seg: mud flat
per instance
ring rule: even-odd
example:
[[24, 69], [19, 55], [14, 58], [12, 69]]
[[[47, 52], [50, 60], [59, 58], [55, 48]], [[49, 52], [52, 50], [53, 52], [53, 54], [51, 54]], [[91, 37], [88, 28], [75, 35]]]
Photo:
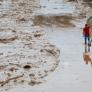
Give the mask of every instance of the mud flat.
[[[50, 43], [49, 44], [49, 40], [47, 40], [46, 35], [44, 31], [40, 26], [35, 25], [34, 26], [32, 21], [33, 15], [32, 16], [33, 12], [36, 8], [39, 8], [39, 3], [33, 0], [26, 0], [28, 1], [22, 0], [12, 0], [11, 8], [4, 14], [3, 13], [0, 19], [0, 91], [6, 90], [10, 89], [16, 85], [21, 84], [25, 85], [26, 84], [33, 86], [44, 82], [44, 78], [50, 74], [50, 73], [55, 71], [55, 70], [58, 66], [59, 62], [60, 50], [54, 45]], [[37, 5], [38, 3], [38, 7]]]

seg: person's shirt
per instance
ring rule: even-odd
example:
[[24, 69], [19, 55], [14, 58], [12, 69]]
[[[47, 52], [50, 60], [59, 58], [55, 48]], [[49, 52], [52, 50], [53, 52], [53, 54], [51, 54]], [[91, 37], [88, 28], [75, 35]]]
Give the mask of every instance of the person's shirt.
[[89, 36], [90, 35], [89, 31], [89, 27], [87, 26], [83, 28], [83, 35], [85, 36]]

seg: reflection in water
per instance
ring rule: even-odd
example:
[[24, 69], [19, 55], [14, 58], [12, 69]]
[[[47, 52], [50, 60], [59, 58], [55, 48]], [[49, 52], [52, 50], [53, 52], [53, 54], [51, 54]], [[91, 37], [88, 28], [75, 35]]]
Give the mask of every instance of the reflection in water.
[[85, 45], [85, 52], [83, 53], [83, 57], [85, 64], [89, 64], [89, 62], [92, 66], [92, 61], [90, 51], [90, 46]]
[[86, 45], [85, 46], [85, 53], [90, 52], [90, 46]]

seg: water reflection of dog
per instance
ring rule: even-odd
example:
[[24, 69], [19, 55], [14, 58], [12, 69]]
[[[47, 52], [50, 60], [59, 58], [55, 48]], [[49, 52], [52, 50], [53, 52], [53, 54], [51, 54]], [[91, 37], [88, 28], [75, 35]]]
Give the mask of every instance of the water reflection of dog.
[[85, 45], [85, 52], [83, 53], [83, 57], [85, 64], [86, 64], [90, 63], [92, 66], [92, 61], [90, 53], [90, 47]]

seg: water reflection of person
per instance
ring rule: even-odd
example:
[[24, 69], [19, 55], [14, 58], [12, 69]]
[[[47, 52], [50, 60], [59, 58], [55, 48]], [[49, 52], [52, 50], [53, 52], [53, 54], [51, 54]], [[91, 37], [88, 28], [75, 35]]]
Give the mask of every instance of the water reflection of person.
[[85, 45], [85, 53], [90, 53], [90, 46], [89, 45]]
[[90, 46], [85, 45], [85, 52], [83, 53], [83, 57], [85, 64], [86, 64], [90, 63], [92, 66], [92, 61], [90, 53]]

